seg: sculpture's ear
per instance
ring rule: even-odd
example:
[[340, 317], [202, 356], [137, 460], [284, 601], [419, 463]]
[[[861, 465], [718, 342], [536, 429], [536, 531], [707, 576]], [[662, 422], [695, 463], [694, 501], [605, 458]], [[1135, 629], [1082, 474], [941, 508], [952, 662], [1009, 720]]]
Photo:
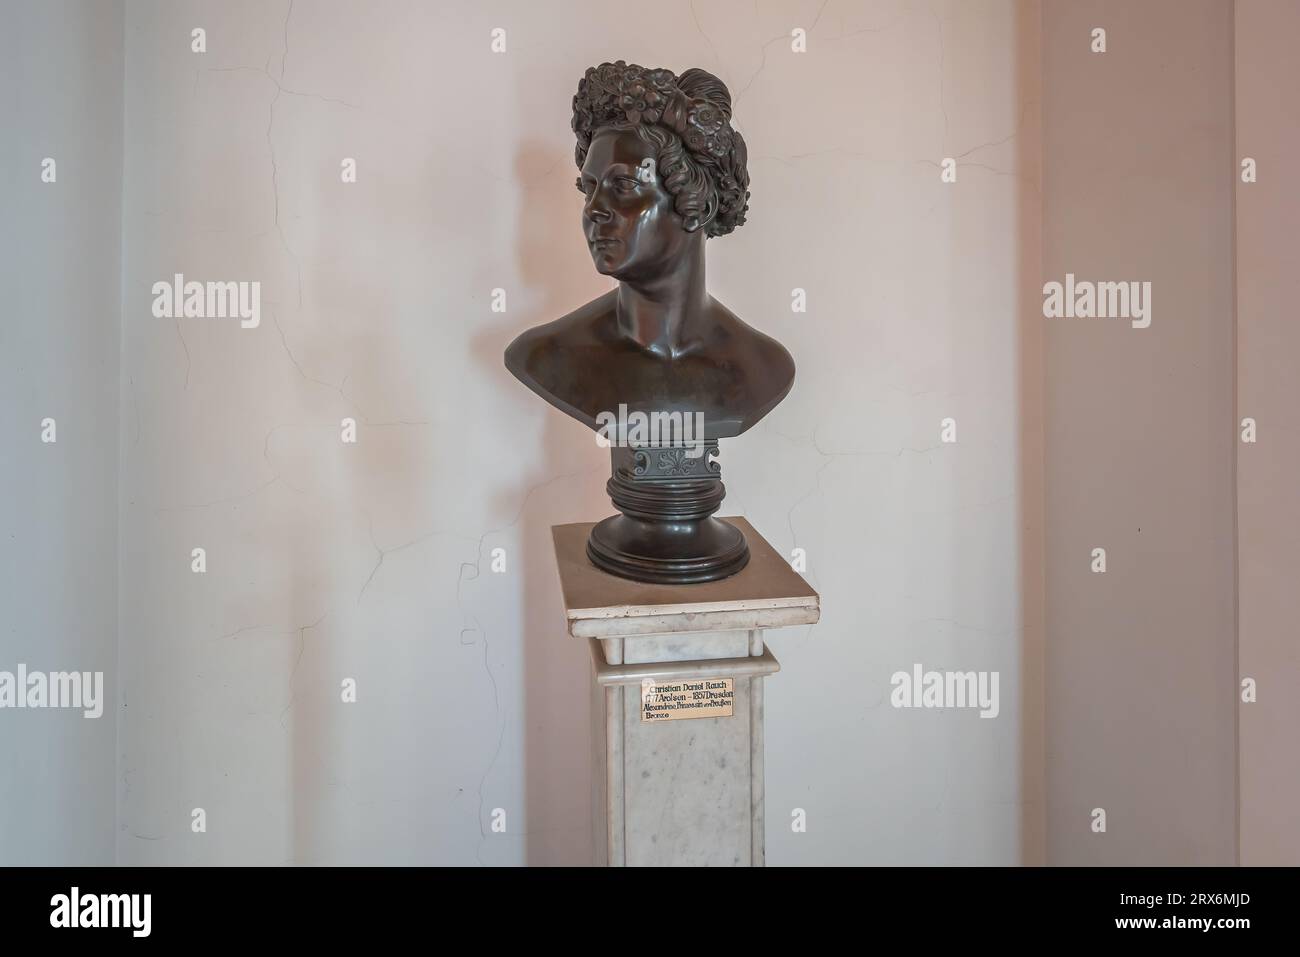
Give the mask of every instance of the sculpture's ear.
[[717, 214], [719, 204], [716, 191], [710, 191], [704, 208], [699, 215], [686, 216], [682, 224], [687, 232], [694, 232], [710, 223]]

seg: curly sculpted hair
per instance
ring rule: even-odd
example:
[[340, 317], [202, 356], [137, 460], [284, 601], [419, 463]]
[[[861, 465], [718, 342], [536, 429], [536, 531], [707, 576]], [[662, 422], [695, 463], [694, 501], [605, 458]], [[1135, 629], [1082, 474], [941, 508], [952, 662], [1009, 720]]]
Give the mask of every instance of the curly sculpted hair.
[[594, 135], [605, 128], [632, 131], [655, 147], [659, 177], [674, 200], [674, 210], [683, 217], [703, 217], [711, 207], [715, 212], [706, 227], [706, 237], [725, 235], [744, 223], [750, 195], [746, 145], [740, 133], [731, 127], [731, 97], [723, 81], [703, 69], [691, 69], [678, 76], [666, 69], [651, 69], [619, 61], [588, 68], [573, 99], [572, 127], [577, 139], [574, 159], [581, 170]]

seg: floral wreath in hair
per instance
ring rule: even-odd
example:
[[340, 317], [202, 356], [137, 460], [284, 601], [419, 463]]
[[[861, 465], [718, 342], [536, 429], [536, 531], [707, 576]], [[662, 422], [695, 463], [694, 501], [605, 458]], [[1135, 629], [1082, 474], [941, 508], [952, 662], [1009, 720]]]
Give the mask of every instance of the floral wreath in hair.
[[621, 61], [588, 68], [573, 99], [572, 127], [577, 139], [574, 159], [581, 170], [593, 136], [605, 126], [632, 130], [657, 146], [658, 171], [668, 192], [674, 196], [676, 212], [686, 218], [714, 211], [706, 226], [706, 237], [725, 235], [744, 223], [749, 196], [746, 145], [740, 133], [731, 127], [731, 99], [725, 83], [705, 70], [691, 69], [677, 77], [668, 69], [651, 69]]

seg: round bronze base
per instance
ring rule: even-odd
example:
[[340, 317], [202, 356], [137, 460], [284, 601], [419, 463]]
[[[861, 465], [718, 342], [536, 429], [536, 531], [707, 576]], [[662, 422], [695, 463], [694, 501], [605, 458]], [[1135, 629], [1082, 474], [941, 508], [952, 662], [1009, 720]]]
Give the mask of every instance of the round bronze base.
[[726, 496], [717, 459], [717, 441], [689, 451], [683, 448], [662, 449], [613, 447], [612, 468], [607, 490], [621, 514], [604, 519], [591, 530], [586, 549], [589, 559], [600, 569], [631, 580], [665, 584], [688, 584], [715, 581], [739, 572], [749, 561], [749, 549], [742, 533], [733, 526], [712, 516]]
[[743, 534], [733, 526], [716, 518], [708, 518], [695, 522], [664, 523], [644, 521], [616, 514], [600, 522], [592, 529], [586, 548], [589, 559], [598, 567], [614, 575], [638, 581], [665, 584], [688, 584], [715, 581], [737, 573], [748, 564], [750, 553]]

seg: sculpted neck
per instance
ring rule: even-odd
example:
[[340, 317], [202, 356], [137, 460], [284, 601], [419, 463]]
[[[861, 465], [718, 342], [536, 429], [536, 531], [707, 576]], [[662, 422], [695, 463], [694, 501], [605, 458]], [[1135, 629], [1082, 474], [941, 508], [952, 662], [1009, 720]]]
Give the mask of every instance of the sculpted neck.
[[661, 276], [646, 280], [629, 280], [620, 282], [616, 307], [616, 317], [620, 330], [646, 350], [666, 358], [674, 358], [686, 352], [700, 340], [696, 331], [708, 313], [708, 297], [705, 287], [705, 262], [703, 242], [699, 242], [675, 263], [673, 269]]

